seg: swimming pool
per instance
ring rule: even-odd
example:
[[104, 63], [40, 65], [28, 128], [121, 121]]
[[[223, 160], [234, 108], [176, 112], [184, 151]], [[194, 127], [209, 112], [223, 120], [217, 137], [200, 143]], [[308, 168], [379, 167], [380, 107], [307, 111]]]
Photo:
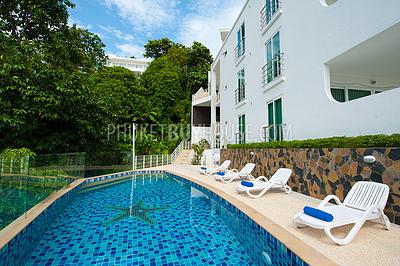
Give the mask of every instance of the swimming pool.
[[26, 265], [128, 265], [197, 265], [201, 264], [218, 265], [307, 265], [276, 239], [235, 207], [211, 192], [187, 180], [168, 173], [154, 174], [136, 175], [123, 180], [80, 189], [74, 198], [63, 211], [59, 213], [27, 260]]

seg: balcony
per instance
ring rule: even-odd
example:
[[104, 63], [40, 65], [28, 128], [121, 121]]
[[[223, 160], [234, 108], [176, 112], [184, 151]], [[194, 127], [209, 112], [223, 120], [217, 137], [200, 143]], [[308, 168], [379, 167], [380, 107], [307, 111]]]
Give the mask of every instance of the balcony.
[[260, 12], [260, 31], [265, 32], [270, 24], [272, 24], [272, 21], [276, 19], [280, 13], [281, 9], [281, 0], [267, 0], [267, 3]]
[[236, 89], [235, 92], [235, 103], [238, 104], [244, 101], [245, 99], [245, 86], [243, 83], [243, 85]]
[[246, 143], [245, 140], [246, 136], [245, 138], [245, 132], [239, 132], [235, 133], [235, 143], [238, 144], [242, 144]]
[[208, 89], [206, 89], [200, 88], [196, 93], [192, 95], [192, 100], [193, 102], [207, 97], [210, 96], [210, 93]]
[[241, 40], [241, 42], [236, 46], [235, 51], [235, 63], [238, 63], [239, 59], [241, 59], [245, 53], [245, 38], [244, 36]]
[[277, 53], [273, 58], [273, 59], [267, 62], [267, 64], [262, 67], [262, 85], [264, 86], [275, 80], [280, 77], [283, 76], [283, 53]]
[[276, 141], [291, 140], [291, 134], [292, 134], [290, 125], [283, 123], [285, 124], [275, 124], [263, 127], [262, 130], [263, 138], [265, 142]]

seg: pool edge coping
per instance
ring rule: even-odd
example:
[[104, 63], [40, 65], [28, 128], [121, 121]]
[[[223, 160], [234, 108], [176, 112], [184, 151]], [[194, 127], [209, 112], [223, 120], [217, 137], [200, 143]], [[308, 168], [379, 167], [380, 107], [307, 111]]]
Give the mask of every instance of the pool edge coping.
[[310, 265], [339, 265], [339, 264], [326, 256], [282, 227], [278, 224], [274, 222], [266, 216], [247, 204], [234, 197], [233, 197], [224, 191], [216, 187], [191, 177], [184, 173], [160, 167], [158, 169], [171, 174], [179, 176], [199, 185], [216, 194], [234, 206], [250, 218], [297, 255], [304, 261]]

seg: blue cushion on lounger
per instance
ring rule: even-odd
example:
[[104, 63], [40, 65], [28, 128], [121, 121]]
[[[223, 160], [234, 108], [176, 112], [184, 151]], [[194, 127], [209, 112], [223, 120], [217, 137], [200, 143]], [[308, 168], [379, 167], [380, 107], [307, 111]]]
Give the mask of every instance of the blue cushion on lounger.
[[241, 181], [241, 185], [245, 186], [246, 187], [254, 187], [254, 184], [251, 182], [245, 181]]
[[323, 221], [329, 222], [333, 221], [334, 217], [329, 213], [323, 211], [312, 207], [306, 206], [305, 206], [303, 210], [305, 214]]
[[217, 172], [217, 175], [222, 176], [226, 175], [225, 174], [225, 172]]

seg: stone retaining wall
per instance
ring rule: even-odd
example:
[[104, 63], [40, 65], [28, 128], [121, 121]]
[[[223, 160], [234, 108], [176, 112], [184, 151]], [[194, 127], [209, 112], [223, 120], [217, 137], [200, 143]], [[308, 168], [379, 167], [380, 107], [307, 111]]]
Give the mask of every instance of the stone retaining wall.
[[[256, 176], [263, 175], [269, 177], [279, 168], [284, 167], [293, 169], [293, 173], [289, 181], [289, 184], [293, 190], [314, 197], [322, 199], [329, 194], [335, 194], [342, 200], [356, 181], [373, 181], [387, 184], [390, 188], [390, 194], [385, 211], [391, 221], [400, 224], [400, 148], [323, 148], [319, 149], [314, 148], [310, 149], [227, 149], [221, 150], [221, 162], [226, 159], [232, 160], [231, 168], [241, 169], [247, 162], [253, 162], [257, 165], [252, 175]], [[373, 155], [376, 159], [376, 163], [368, 164], [363, 161], [364, 155]]]

